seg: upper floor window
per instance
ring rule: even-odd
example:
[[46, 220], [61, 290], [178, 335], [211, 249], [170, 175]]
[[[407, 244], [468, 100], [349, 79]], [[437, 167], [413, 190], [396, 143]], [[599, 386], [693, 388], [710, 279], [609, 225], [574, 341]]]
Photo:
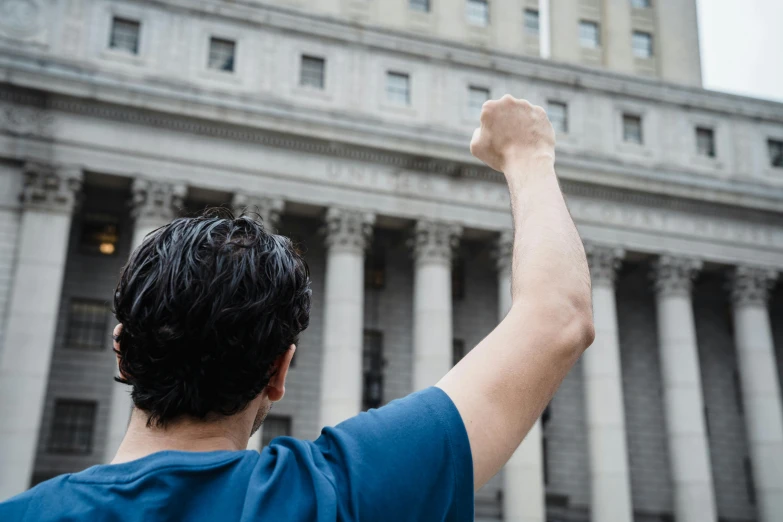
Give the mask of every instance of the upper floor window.
[[417, 11], [424, 12], [430, 12], [430, 0], [409, 0], [409, 5], [410, 9]]
[[467, 0], [466, 7], [466, 16], [467, 20], [470, 24], [483, 27], [489, 25], [489, 5], [488, 0]]
[[632, 7], [637, 8], [650, 8], [651, 6], [651, 0], [631, 0], [631, 3]]
[[557, 134], [568, 132], [568, 108], [566, 103], [555, 101], [549, 101], [547, 104], [547, 115], [554, 129]]
[[366, 410], [380, 407], [383, 403], [384, 368], [385, 364], [383, 353], [383, 336], [382, 332], [375, 330], [364, 330], [363, 355], [363, 378], [362, 409]]
[[771, 167], [783, 168], [783, 140], [768, 139], [768, 149]]
[[637, 57], [642, 58], [649, 58], [653, 56], [653, 41], [652, 36], [650, 33], [639, 31], [634, 31], [632, 37], [633, 54]]
[[228, 72], [233, 72], [234, 68], [236, 45], [235, 41], [213, 37], [211, 37], [209, 46], [208, 67], [210, 69]]
[[113, 17], [112, 22], [109, 45], [111, 49], [122, 51], [130, 54], [137, 55], [139, 51], [139, 44], [140, 22], [133, 20], [117, 17]]
[[273, 439], [283, 436], [292, 436], [292, 421], [290, 416], [278, 415], [273, 415], [269, 414], [263, 422], [261, 435], [262, 441], [262, 447], [268, 446]]
[[539, 11], [535, 9], [524, 9], [524, 25], [525, 29], [528, 33], [537, 35], [539, 32]]
[[86, 299], [72, 299], [69, 306], [67, 330], [64, 347], [70, 349], [94, 350], [99, 351], [106, 347], [109, 342], [107, 337], [108, 319], [108, 308], [103, 301]]
[[643, 144], [642, 123], [641, 116], [629, 114], [623, 114], [622, 120], [623, 128], [623, 140], [626, 142], [638, 144]]
[[580, 45], [585, 48], [589, 48], [593, 49], [599, 47], [600, 43], [599, 26], [596, 22], [581, 20], [579, 24]]
[[409, 74], [389, 71], [387, 73], [387, 84], [386, 86], [387, 100], [395, 104], [402, 105], [410, 105], [410, 79]]
[[300, 85], [311, 87], [318, 89], [324, 89], [325, 81], [325, 61], [323, 58], [305, 55], [302, 55], [301, 60], [300, 81]]
[[48, 444], [47, 451], [52, 453], [91, 454], [97, 405], [95, 401], [65, 400], [56, 400], [54, 414]]
[[473, 116], [478, 117], [480, 116], [483, 105], [490, 97], [489, 89], [481, 87], [470, 86], [468, 92], [468, 102], [470, 111]]
[[716, 156], [714, 133], [712, 128], [698, 127], [696, 130], [696, 135], [697, 153], [702, 156], [713, 158]]

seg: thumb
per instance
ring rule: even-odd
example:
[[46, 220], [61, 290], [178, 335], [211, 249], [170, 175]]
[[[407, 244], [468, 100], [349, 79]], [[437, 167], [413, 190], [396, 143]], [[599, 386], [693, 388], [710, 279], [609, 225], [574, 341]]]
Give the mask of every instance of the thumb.
[[474, 130], [471, 140], [470, 145], [470, 150], [472, 155], [476, 156], [481, 133], [481, 128], [479, 127]]

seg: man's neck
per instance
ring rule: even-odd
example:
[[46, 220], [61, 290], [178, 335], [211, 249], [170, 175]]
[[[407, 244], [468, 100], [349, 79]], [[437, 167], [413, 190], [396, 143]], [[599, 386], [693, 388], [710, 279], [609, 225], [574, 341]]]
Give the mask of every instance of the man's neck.
[[160, 451], [170, 450], [194, 452], [203, 452], [223, 450], [242, 450], [246, 449], [253, 422], [254, 416], [240, 414], [215, 420], [201, 420], [184, 418], [168, 423], [165, 428], [155, 427], [147, 427], [147, 414], [134, 407], [126, 434], [111, 464], [115, 464], [132, 461]]

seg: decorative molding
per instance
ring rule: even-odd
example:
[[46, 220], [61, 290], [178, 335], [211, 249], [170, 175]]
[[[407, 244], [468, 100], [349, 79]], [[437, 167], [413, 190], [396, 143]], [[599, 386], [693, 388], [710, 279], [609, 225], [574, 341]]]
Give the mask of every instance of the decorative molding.
[[23, 39], [29, 38], [34, 36], [40, 32], [43, 26], [43, 12], [40, 0], [0, 0], [0, 33], [4, 33], [12, 37]]
[[131, 213], [136, 222], [136, 226], [159, 226], [167, 223], [174, 219], [183, 205], [187, 189], [183, 184], [140, 178], [133, 179], [132, 190]]
[[507, 273], [511, 271], [513, 259], [514, 230], [503, 230], [500, 234], [496, 241], [496, 247], [494, 252], [494, 256], [496, 260], [496, 267], [498, 272]]
[[375, 218], [373, 214], [363, 211], [334, 207], [330, 207], [327, 211], [325, 217], [326, 246], [331, 250], [345, 250], [362, 253], [367, 247], [372, 236]]
[[735, 268], [730, 275], [729, 286], [732, 300], [735, 306], [766, 306], [770, 291], [774, 285], [778, 277], [778, 271], [768, 268], [743, 265]]
[[23, 171], [24, 179], [23, 188], [20, 197], [25, 209], [48, 211], [52, 212], [71, 213], [76, 205], [81, 190], [82, 180], [82, 169], [74, 166], [62, 167], [56, 167], [36, 162], [26, 162]]
[[231, 205], [235, 216], [238, 216], [244, 213], [257, 214], [261, 217], [263, 224], [267, 227], [269, 231], [276, 231], [279, 224], [280, 217], [285, 207], [285, 202], [282, 198], [237, 192], [234, 194]]
[[653, 262], [651, 275], [653, 279], [655, 291], [660, 296], [690, 296], [693, 282], [704, 264], [700, 259], [677, 257], [669, 255], [663, 255]]
[[4, 131], [16, 136], [37, 136], [46, 138], [50, 138], [53, 133], [54, 118], [48, 111], [31, 106], [9, 104], [11, 105], [0, 105], [0, 131]]
[[585, 248], [591, 279], [593, 286], [603, 285], [613, 287], [617, 271], [620, 267], [625, 254], [623, 249], [615, 247], [586, 243]]
[[458, 246], [462, 231], [462, 227], [451, 223], [447, 223], [419, 220], [415, 225], [413, 242], [415, 263], [451, 263], [453, 257], [454, 249]]

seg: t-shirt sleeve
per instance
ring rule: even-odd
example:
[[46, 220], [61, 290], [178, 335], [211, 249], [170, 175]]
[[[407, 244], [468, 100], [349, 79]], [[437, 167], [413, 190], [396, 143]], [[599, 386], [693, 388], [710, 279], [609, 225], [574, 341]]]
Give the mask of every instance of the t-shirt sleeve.
[[472, 521], [474, 505], [472, 457], [467, 434], [461, 416], [448, 395], [439, 388], [432, 387], [390, 403], [381, 408], [362, 413], [334, 427], [325, 427], [313, 446], [323, 458], [319, 466], [333, 484], [339, 511], [344, 520], [401, 521]]

